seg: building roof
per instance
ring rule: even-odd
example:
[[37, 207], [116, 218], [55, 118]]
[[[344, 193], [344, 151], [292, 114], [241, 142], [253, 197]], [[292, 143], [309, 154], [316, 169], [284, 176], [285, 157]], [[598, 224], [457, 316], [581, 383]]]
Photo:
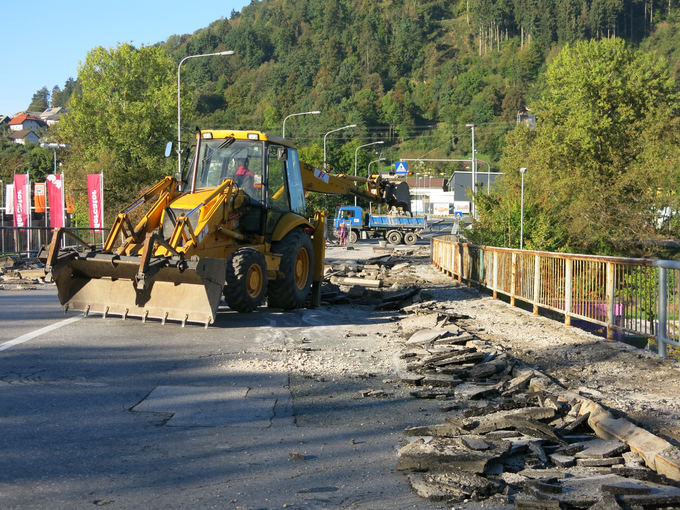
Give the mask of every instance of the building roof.
[[40, 114], [39, 117], [44, 120], [48, 118], [53, 116], [57, 116], [58, 118], [58, 115], [67, 113], [66, 109], [62, 107], [50, 107]]
[[8, 138], [13, 139], [22, 139], [26, 137], [30, 134], [34, 134], [37, 138], [37, 135], [31, 130], [22, 130], [20, 131], [15, 131], [8, 135]]
[[22, 124], [27, 121], [31, 120], [36, 122], [40, 125], [46, 125], [45, 122], [40, 119], [27, 114], [23, 114], [13, 118], [9, 123], [9, 125], [18, 125]]

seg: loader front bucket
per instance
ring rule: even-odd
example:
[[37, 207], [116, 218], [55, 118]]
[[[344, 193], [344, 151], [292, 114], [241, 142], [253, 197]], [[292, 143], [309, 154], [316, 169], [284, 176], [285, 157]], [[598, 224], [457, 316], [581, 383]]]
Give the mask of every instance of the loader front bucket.
[[60, 302], [67, 309], [81, 310], [86, 314], [98, 313], [104, 316], [138, 317], [142, 319], [160, 319], [164, 324], [167, 320], [185, 323], [201, 323], [207, 326], [214, 321], [224, 285], [226, 272], [226, 260], [217, 258], [195, 258], [189, 261], [178, 258], [152, 257], [145, 272], [144, 285], [139, 284], [140, 257], [118, 256], [110, 253], [62, 251], [51, 266], [52, 277], [56, 284]]

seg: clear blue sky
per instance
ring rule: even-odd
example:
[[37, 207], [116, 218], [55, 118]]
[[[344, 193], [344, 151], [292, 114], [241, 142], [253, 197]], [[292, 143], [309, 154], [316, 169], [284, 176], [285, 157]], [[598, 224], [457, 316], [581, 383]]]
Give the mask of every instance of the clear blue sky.
[[250, 0], [232, 0], [194, 3], [174, 0], [118, 0], [114, 2], [73, 0], [61, 5], [45, 0], [35, 0], [29, 3], [13, 1], [3, 2], [1, 13], [4, 48], [0, 56], [0, 66], [3, 75], [0, 81], [0, 115], [12, 115], [27, 108], [35, 92], [45, 86], [51, 91], [55, 84], [62, 88], [69, 77], [77, 78], [78, 61], [84, 61], [89, 50], [98, 46], [115, 47], [118, 42], [130, 42], [136, 46], [164, 41], [172, 34], [191, 34], [221, 17], [229, 18], [233, 9], [240, 12]]

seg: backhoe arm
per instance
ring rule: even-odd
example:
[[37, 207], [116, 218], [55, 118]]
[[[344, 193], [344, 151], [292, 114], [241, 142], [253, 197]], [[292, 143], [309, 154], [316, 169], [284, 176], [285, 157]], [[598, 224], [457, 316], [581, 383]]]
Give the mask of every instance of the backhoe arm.
[[397, 207], [410, 212], [410, 193], [408, 184], [404, 182], [395, 183], [383, 180], [380, 176], [371, 176], [370, 178], [350, 176], [345, 174], [333, 175], [325, 172], [306, 163], [300, 162], [304, 190], [328, 194], [349, 194], [376, 203], [385, 203], [393, 207]]

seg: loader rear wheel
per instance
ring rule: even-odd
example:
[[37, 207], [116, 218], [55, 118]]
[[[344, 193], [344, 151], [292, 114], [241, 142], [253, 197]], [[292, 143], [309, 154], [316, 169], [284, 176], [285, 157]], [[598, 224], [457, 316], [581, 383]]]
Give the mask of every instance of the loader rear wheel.
[[396, 230], [392, 230], [387, 233], [386, 238], [389, 243], [393, 245], [397, 245], [401, 243], [402, 239], [402, 236], [400, 232]]
[[269, 307], [289, 310], [301, 307], [309, 294], [312, 284], [314, 257], [312, 244], [310, 236], [301, 228], [296, 228], [290, 232], [280, 241], [272, 243], [272, 253], [282, 254], [279, 271], [283, 276], [268, 282], [267, 301]]
[[404, 234], [404, 243], [408, 245], [414, 245], [417, 241], [418, 237], [416, 233], [412, 232], [408, 232]]
[[263, 301], [267, 285], [267, 271], [265, 259], [262, 253], [252, 248], [242, 248], [235, 251], [228, 261], [226, 273], [226, 284], [224, 288], [224, 296], [229, 308], [242, 313], [249, 313], [255, 310]]

